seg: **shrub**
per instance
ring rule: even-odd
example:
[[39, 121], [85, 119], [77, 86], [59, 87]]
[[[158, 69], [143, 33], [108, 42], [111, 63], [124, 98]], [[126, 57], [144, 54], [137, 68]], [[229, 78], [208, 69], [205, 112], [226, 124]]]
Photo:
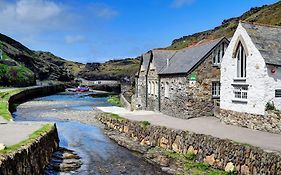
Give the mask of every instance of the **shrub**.
[[274, 102], [267, 102], [266, 106], [265, 107], [266, 111], [276, 111], [277, 110], [274, 104]]

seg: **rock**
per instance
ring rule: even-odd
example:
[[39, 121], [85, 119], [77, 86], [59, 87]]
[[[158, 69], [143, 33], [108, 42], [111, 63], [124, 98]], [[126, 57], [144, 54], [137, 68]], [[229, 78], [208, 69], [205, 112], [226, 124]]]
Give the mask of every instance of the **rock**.
[[225, 171], [228, 172], [234, 172], [235, 171], [235, 167], [232, 162], [228, 162], [225, 168]]
[[162, 148], [165, 148], [166, 149], [169, 141], [167, 141], [169, 140], [164, 137], [163, 136], [160, 140], [159, 146]]
[[177, 174], [177, 171], [169, 167], [162, 167], [161, 169], [162, 171], [167, 173], [170, 174]]
[[216, 161], [215, 158], [214, 154], [210, 155], [212, 156], [206, 156], [206, 159], [205, 157], [204, 162], [208, 163], [210, 165], [214, 165], [215, 161]]
[[250, 173], [249, 167], [245, 165], [242, 165], [241, 168], [241, 174], [244, 175], [249, 175]]
[[6, 148], [5, 144], [1, 143], [0, 144], [0, 150], [4, 150]]
[[49, 164], [47, 168], [46, 169], [46, 174], [48, 174], [48, 172], [55, 172], [53, 171], [60, 172], [67, 172], [76, 170], [81, 167], [82, 163], [80, 156], [77, 155], [74, 151], [64, 148], [59, 148], [58, 151], [54, 152]]

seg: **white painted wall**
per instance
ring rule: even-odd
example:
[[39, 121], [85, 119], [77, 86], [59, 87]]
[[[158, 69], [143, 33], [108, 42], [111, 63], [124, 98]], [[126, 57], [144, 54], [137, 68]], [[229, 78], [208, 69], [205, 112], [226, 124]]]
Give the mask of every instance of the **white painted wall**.
[[[281, 98], [275, 98], [275, 90], [277, 89], [281, 89], [281, 67], [277, 67], [269, 65], [267, 65], [267, 75], [266, 86], [267, 84], [265, 98], [266, 102], [271, 102], [273, 101], [276, 108], [280, 110], [281, 110]], [[270, 72], [272, 71], [270, 70], [275, 69], [275, 73]]]
[[[255, 114], [264, 114], [265, 110], [265, 105], [267, 100], [265, 96], [268, 86], [266, 84], [268, 78], [266, 65], [264, 60], [260, 53], [255, 46], [251, 40], [245, 29], [239, 24], [239, 25], [230, 43], [222, 60], [221, 67], [221, 101], [220, 103], [221, 109], [230, 110], [239, 112], [243, 112]], [[247, 69], [246, 67], [247, 74], [245, 84], [248, 84], [248, 96], [247, 103], [233, 102], [234, 94], [233, 92], [234, 88], [233, 86], [234, 80], [237, 76], [237, 60], [234, 54], [239, 40], [241, 40], [245, 49], [247, 53]]]

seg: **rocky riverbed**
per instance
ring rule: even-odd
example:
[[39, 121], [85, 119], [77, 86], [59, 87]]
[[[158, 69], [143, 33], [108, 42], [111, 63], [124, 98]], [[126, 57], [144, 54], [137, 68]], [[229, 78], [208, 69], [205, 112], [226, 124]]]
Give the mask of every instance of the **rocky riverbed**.
[[[128, 150], [112, 141], [104, 134], [103, 127], [95, 117], [99, 112], [94, 106], [107, 106], [111, 105], [107, 102], [107, 98], [93, 98], [87, 94], [65, 93], [61, 93], [59, 94], [36, 99], [19, 105], [14, 115], [15, 121], [52, 121], [56, 122], [59, 134], [60, 142], [60, 147], [67, 148], [61, 152], [55, 153], [55, 157], [50, 164], [53, 168], [47, 169], [46, 174], [113, 174], [132, 174], [137, 175], [148, 174], [164, 174], [159, 167], [153, 165], [144, 160], [139, 154]], [[67, 169], [67, 163], [62, 166], [58, 162], [65, 160], [64, 162], [68, 162], [64, 157], [71, 157], [74, 166], [77, 166], [78, 170]], [[67, 172], [60, 173], [61, 169], [62, 167]], [[78, 158], [78, 157], [81, 157], [81, 163]]]

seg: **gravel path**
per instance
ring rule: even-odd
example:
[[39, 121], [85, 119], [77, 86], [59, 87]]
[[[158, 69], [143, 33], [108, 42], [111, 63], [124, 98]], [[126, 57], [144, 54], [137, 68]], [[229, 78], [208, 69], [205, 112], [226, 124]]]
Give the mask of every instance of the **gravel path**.
[[244, 143], [259, 147], [265, 150], [270, 151], [281, 151], [281, 135], [244, 128], [231, 125], [226, 125], [220, 122], [219, 119], [212, 117], [204, 117], [185, 120], [168, 116], [163, 114], [150, 111], [140, 111], [132, 112], [120, 107], [96, 107], [100, 110], [106, 112], [114, 113], [131, 120], [142, 121], [148, 121], [152, 124], [156, 125], [165, 126], [171, 128], [190, 131], [201, 134], [211, 135], [218, 138], [225, 139], [229, 139], [240, 143]]

